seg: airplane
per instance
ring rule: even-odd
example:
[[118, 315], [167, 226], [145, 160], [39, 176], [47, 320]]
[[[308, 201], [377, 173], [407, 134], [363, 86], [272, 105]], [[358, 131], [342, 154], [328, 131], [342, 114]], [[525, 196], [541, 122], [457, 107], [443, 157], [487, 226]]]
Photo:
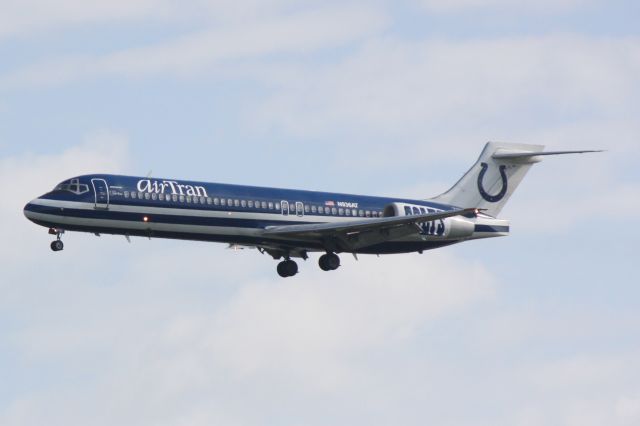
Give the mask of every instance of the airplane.
[[49, 233], [56, 236], [50, 247], [55, 252], [63, 250], [62, 234], [68, 231], [123, 235], [130, 241], [130, 236], [192, 240], [226, 243], [235, 248], [253, 247], [279, 261], [276, 272], [282, 277], [291, 277], [299, 272], [294, 258], [308, 259], [309, 253], [320, 252], [319, 267], [325, 271], [339, 269], [341, 253], [382, 255], [396, 253], [421, 252], [465, 241], [509, 235], [510, 221], [496, 217], [532, 165], [551, 155], [601, 152], [593, 150], [569, 151], [544, 151], [543, 145], [488, 142], [475, 163], [448, 191], [429, 199], [408, 199], [187, 181], [183, 180], [101, 174], [93, 174], [74, 177], [59, 184], [51, 191], [29, 202], [24, 208], [24, 215], [34, 223], [49, 228]]

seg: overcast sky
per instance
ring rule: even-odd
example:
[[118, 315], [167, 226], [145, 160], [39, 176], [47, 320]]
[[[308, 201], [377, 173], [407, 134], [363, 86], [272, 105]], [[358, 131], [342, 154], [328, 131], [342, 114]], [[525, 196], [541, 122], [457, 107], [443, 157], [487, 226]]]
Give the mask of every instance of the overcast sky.
[[[0, 252], [0, 425], [46, 425], [636, 425], [640, 424], [640, 283], [636, 250], [640, 204], [640, 4], [635, 1], [562, 0], [238, 1], [111, 0], [0, 0], [0, 215], [4, 232]], [[501, 215], [513, 221], [510, 237], [472, 242], [419, 255], [342, 257], [343, 267], [329, 274], [318, 270], [316, 256], [300, 264], [301, 274], [284, 281], [275, 274], [276, 261], [253, 250], [235, 251], [213, 244], [104, 236], [66, 234], [63, 253], [49, 251], [50, 235], [23, 217], [22, 206], [63, 179], [87, 172], [107, 172], [223, 182], [424, 198], [443, 192], [467, 170], [488, 140], [544, 144], [550, 149], [607, 149], [607, 153], [547, 159], [533, 168]]]

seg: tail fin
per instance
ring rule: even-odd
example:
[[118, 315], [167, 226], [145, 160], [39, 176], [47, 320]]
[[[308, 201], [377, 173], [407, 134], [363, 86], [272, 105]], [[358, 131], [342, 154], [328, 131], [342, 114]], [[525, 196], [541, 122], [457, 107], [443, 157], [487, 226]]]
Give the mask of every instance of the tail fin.
[[515, 144], [509, 143], [487, 142], [479, 158], [471, 168], [454, 186], [444, 193], [431, 200], [462, 207], [475, 207], [485, 209], [487, 214], [497, 216], [528, 171], [532, 165], [540, 161], [542, 156], [564, 154], [592, 152], [600, 151], [567, 151], [543, 152], [544, 145]]

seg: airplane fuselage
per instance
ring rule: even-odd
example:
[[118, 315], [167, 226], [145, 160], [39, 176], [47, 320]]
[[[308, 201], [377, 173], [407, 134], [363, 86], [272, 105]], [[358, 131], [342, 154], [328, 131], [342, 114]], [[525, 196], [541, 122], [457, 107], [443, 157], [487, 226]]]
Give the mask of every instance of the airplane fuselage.
[[458, 207], [430, 201], [248, 186], [128, 176], [96, 174], [77, 177], [64, 182], [51, 191], [25, 205], [24, 214], [33, 222], [55, 230], [78, 231], [92, 233], [208, 241], [253, 246], [287, 257], [306, 257], [306, 251], [323, 251], [380, 254], [413, 252], [441, 247], [465, 240], [507, 235], [509, 228], [508, 222], [483, 215], [474, 215], [462, 219], [474, 225], [466, 235], [455, 232], [456, 218], [449, 218], [421, 223], [414, 234], [354, 249], [332, 245], [318, 239], [271, 236], [264, 232], [270, 228], [290, 225], [353, 222], [376, 218], [451, 211]]

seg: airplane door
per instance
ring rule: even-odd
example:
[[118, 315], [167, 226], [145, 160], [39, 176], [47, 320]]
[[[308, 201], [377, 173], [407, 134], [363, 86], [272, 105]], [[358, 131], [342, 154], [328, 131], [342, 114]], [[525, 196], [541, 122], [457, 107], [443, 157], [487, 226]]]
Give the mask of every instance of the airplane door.
[[91, 181], [94, 190], [95, 198], [95, 202], [94, 209], [108, 209], [109, 205], [109, 194], [108, 185], [104, 179], [93, 178]]
[[304, 214], [304, 207], [302, 202], [297, 202], [295, 203], [297, 216], [302, 217]]
[[281, 200], [282, 215], [287, 216], [289, 215], [289, 205], [288, 201], [284, 200], [282, 202]]

